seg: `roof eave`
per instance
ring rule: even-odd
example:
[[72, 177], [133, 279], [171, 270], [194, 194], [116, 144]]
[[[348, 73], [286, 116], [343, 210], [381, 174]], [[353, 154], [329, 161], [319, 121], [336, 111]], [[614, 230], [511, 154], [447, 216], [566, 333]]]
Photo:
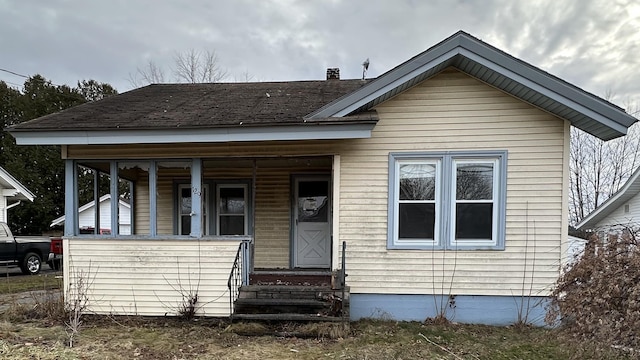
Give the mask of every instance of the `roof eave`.
[[372, 120], [355, 123], [310, 123], [292, 126], [278, 126], [207, 128], [175, 129], [145, 129], [85, 130], [30, 130], [26, 131], [10, 130], [18, 145], [100, 145], [117, 144], [192, 143], [240, 142], [263, 141], [306, 140], [329, 140], [342, 139], [369, 138], [376, 121]]
[[581, 230], [586, 230], [593, 229], [597, 223], [604, 219], [604, 218], [610, 214], [621, 205], [628, 201], [640, 191], [640, 167], [634, 173], [620, 189], [613, 195], [597, 208], [585, 217], [581, 222], [576, 225], [576, 229]]

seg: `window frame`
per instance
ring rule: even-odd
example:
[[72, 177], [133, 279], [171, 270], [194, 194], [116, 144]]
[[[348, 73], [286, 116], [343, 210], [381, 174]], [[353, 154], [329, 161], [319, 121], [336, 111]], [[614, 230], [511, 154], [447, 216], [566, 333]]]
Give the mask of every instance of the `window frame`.
[[[395, 243], [400, 246], [427, 246], [432, 247], [437, 245], [437, 240], [440, 236], [440, 228], [438, 225], [440, 222], [440, 211], [438, 211], [441, 205], [442, 198], [441, 193], [441, 171], [442, 163], [440, 159], [436, 158], [426, 158], [403, 158], [396, 161], [394, 170], [398, 177], [394, 184], [393, 198], [394, 214], [393, 222], [398, 225], [393, 227]], [[434, 223], [434, 227], [433, 231], [434, 235], [433, 239], [408, 238], [404, 239], [399, 238], [399, 224], [400, 204], [406, 204], [417, 203], [433, 203], [435, 208]], [[400, 167], [404, 164], [431, 165], [435, 166], [435, 181], [434, 200], [400, 200], [400, 181], [401, 172]]]
[[[507, 170], [507, 160], [508, 152], [504, 150], [490, 150], [488, 151], [461, 151], [400, 153], [389, 153], [388, 212], [388, 230], [387, 249], [440, 250], [505, 250], [506, 216]], [[455, 240], [456, 226], [456, 172], [458, 163], [493, 163], [493, 190], [492, 239]], [[422, 163], [439, 162], [441, 168], [436, 170], [436, 197], [434, 239], [430, 241], [423, 239], [398, 239], [399, 225], [399, 199], [400, 165], [404, 163]]]
[[[252, 210], [253, 203], [252, 184], [251, 180], [247, 179], [230, 179], [208, 178], [202, 180], [202, 186], [207, 188], [206, 192], [207, 196], [206, 203], [206, 213], [207, 217], [205, 227], [206, 231], [203, 231], [204, 237], [210, 238], [236, 236], [236, 235], [219, 235], [219, 226], [218, 222], [219, 216], [218, 206], [219, 194], [219, 187], [243, 187], [245, 190], [245, 235], [237, 235], [238, 236], [252, 236], [253, 227]], [[180, 235], [180, 223], [179, 205], [180, 191], [181, 187], [190, 187], [190, 183], [184, 180], [174, 180], [173, 189], [173, 236], [183, 237], [187, 235]]]

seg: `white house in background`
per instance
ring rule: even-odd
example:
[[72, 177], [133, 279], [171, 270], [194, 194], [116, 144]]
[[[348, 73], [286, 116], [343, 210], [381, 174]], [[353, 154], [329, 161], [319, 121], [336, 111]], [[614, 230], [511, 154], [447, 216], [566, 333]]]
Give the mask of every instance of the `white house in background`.
[[579, 230], [592, 230], [609, 228], [614, 227], [629, 227], [636, 228], [640, 226], [640, 169], [637, 169], [620, 190], [602, 204], [582, 220], [576, 227]]
[[586, 239], [581, 238], [569, 235], [566, 240], [566, 244], [561, 247], [565, 250], [562, 257], [561, 262], [563, 268], [568, 264], [573, 264], [581, 255], [584, 251], [587, 241]]
[[[96, 219], [95, 205], [95, 201], [92, 201], [78, 208], [78, 220], [80, 229], [91, 229], [95, 228]], [[111, 194], [107, 194], [100, 197], [99, 201], [100, 207], [99, 206], [100, 227], [101, 231], [104, 235], [106, 229], [110, 232], [111, 228]], [[119, 199], [119, 234], [131, 234], [131, 207], [129, 203], [122, 199]], [[65, 216], [62, 216], [52, 221], [50, 225], [51, 227], [61, 225], [63, 225], [65, 221]]]
[[8, 218], [7, 210], [15, 206], [19, 205], [22, 200], [27, 200], [32, 202], [34, 200], [34, 196], [30, 191], [3, 168], [1, 166], [0, 169], [0, 222], [6, 222]]

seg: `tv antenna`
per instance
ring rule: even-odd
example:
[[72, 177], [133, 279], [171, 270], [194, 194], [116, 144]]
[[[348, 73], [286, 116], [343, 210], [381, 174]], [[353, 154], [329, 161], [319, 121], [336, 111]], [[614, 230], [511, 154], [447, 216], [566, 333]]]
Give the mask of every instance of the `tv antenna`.
[[366, 70], [367, 72], [370, 62], [368, 57], [362, 64], [363, 67], [362, 80], [365, 80]]

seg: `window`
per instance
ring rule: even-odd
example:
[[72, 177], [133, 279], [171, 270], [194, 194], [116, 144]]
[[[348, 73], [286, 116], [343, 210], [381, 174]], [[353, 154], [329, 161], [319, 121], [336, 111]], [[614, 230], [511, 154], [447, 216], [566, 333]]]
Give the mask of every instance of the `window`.
[[[237, 183], [232, 183], [208, 181], [203, 186], [203, 228], [204, 235], [249, 235], [249, 199], [247, 182]], [[190, 184], [180, 184], [176, 188], [176, 225], [173, 230], [179, 235], [189, 235], [191, 231], [192, 195]], [[209, 196], [209, 188], [216, 191]]]
[[399, 178], [395, 183], [398, 200], [396, 204], [397, 222], [395, 233], [399, 243], [406, 242], [410, 243], [433, 244], [437, 236], [438, 213], [436, 209], [439, 198], [439, 188], [438, 174], [440, 170], [439, 160], [401, 160], [396, 163], [396, 172]]
[[222, 184], [217, 186], [217, 201], [218, 205], [217, 212], [217, 235], [245, 235], [248, 233], [247, 214], [247, 186], [243, 184]]
[[389, 231], [388, 248], [393, 249], [504, 249], [506, 191], [506, 151], [491, 151], [485, 152], [407, 153], [390, 153], [389, 192]]
[[[190, 235], [191, 231], [192, 198], [192, 192], [191, 185], [187, 184], [180, 184], [178, 187], [178, 203], [177, 207], [178, 213], [178, 235]], [[203, 215], [202, 219], [204, 226], [202, 227], [204, 234], [209, 234], [209, 230], [207, 218], [207, 205], [209, 202], [207, 197], [208, 191], [208, 185], [203, 185], [204, 189], [202, 201], [203, 205]]]

